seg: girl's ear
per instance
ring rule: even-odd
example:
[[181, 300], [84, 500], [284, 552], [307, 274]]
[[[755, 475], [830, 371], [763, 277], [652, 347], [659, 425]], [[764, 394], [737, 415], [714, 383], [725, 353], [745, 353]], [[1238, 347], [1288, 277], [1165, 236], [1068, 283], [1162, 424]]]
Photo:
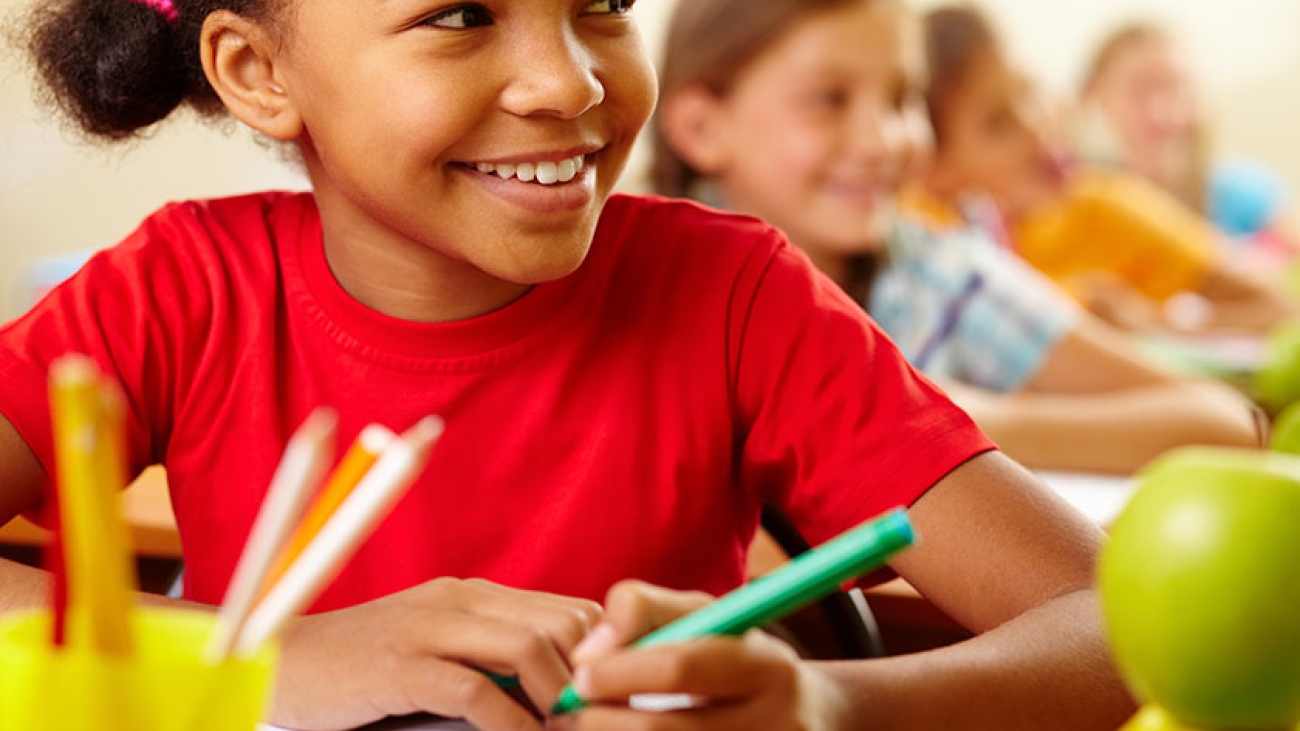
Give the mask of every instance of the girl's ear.
[[723, 101], [713, 92], [701, 84], [692, 84], [673, 91], [660, 101], [659, 122], [665, 141], [673, 151], [694, 169], [708, 177], [722, 173], [729, 163], [730, 150], [725, 133], [726, 126], [722, 118], [725, 112]]
[[286, 141], [295, 139], [302, 133], [302, 121], [277, 72], [274, 39], [264, 26], [241, 15], [225, 10], [217, 10], [206, 18], [200, 35], [200, 53], [205, 76], [224, 104], [234, 116], [249, 126], [277, 140]]

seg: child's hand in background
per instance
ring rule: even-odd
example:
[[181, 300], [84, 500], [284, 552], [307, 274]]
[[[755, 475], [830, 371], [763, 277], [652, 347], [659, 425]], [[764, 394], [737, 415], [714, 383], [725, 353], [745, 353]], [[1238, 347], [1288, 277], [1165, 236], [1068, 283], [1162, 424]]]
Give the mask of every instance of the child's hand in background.
[[288, 630], [283, 639], [281, 666], [270, 721], [296, 729], [350, 729], [387, 716], [426, 712], [442, 716], [464, 717], [482, 731], [542, 731], [541, 722], [478, 669], [520, 678], [523, 691], [537, 708], [549, 708], [572, 677], [566, 658], [601, 618], [601, 608], [593, 602], [548, 594], [512, 589], [479, 580], [438, 579], [396, 594], [347, 609], [303, 617]]
[[[822, 731], [840, 727], [836, 716], [847, 711], [843, 695], [833, 679], [800, 660], [791, 647], [763, 631], [753, 630], [740, 637], [717, 637], [624, 651], [617, 649], [711, 600], [706, 594], [677, 592], [637, 582], [623, 582], [611, 589], [606, 602], [606, 619], [577, 649], [573, 657], [576, 691], [592, 705], [575, 715], [553, 722], [553, 727], [581, 731], [673, 731], [704, 730]], [[643, 694], [689, 694], [698, 700], [691, 709], [662, 712], [632, 710], [623, 704], [630, 695]]]

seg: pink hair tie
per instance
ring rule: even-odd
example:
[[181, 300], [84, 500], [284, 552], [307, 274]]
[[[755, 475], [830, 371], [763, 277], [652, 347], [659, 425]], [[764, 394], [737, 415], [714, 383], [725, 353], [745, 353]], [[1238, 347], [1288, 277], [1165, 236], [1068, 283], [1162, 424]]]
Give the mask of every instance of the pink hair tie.
[[157, 11], [166, 21], [172, 24], [176, 23], [178, 19], [178, 12], [174, 0], [135, 0]]

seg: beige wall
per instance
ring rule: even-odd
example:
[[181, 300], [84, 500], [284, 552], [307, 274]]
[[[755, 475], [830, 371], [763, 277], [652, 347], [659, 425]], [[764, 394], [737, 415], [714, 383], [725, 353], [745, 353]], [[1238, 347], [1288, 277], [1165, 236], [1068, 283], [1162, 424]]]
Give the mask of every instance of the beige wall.
[[[99, 147], [79, 143], [32, 103], [27, 69], [12, 48], [0, 52], [0, 318], [14, 313], [20, 290], [20, 274], [31, 260], [109, 244], [126, 234], [142, 217], [168, 199], [226, 194], [269, 187], [302, 186], [301, 177], [242, 129], [221, 131], [186, 118], [170, 122], [153, 138], [131, 146]], [[1110, 25], [1135, 14], [1167, 19], [1185, 35], [1217, 103], [1217, 119], [1224, 149], [1267, 161], [1300, 191], [1300, 145], [1293, 130], [1300, 117], [1300, 48], [1289, 40], [1300, 28], [1300, 3], [1295, 0], [1096, 0], [1083, 4], [1044, 0], [989, 0], [984, 4], [999, 18], [1020, 55], [1029, 59], [1050, 89], [1069, 90], [1089, 49]], [[674, 0], [644, 0], [636, 7], [653, 54], [658, 57], [660, 35]], [[0, 14], [6, 21], [31, 0], [0, 0]], [[633, 188], [645, 161], [638, 154], [628, 181]], [[933, 6], [933, 0], [921, 0], [918, 5]]]
[[[143, 217], [169, 199], [219, 195], [271, 187], [302, 186], [301, 179], [292, 168], [278, 161], [275, 152], [257, 145], [250, 134], [241, 129], [225, 133], [186, 117], [167, 124], [151, 139], [128, 145], [99, 146], [79, 141], [33, 103], [28, 69], [18, 51], [6, 45], [0, 53], [0, 318], [17, 313], [22, 296], [22, 275], [31, 260], [108, 245], [128, 234]], [[0, 0], [0, 16], [7, 23], [32, 0]]]

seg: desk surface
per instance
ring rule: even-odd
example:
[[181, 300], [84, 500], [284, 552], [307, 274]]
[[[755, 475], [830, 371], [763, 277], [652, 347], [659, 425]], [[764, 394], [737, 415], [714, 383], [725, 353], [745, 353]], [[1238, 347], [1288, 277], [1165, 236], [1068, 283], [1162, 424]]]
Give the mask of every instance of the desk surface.
[[[164, 472], [160, 467], [147, 470], [123, 493], [122, 502], [124, 516], [129, 526], [132, 544], [137, 555], [162, 558], [180, 558], [181, 546], [176, 529]], [[0, 528], [0, 543], [12, 545], [41, 546], [49, 539], [50, 532], [20, 517]]]

